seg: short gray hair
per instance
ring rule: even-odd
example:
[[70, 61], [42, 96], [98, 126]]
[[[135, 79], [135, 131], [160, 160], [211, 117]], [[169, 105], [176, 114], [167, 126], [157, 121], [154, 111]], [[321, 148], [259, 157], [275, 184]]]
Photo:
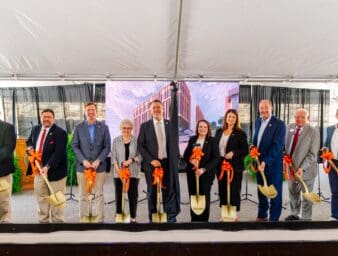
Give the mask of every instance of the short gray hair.
[[306, 117], [309, 118], [309, 112], [304, 108], [300, 108], [296, 109], [294, 116], [295, 115], [298, 113], [296, 112], [300, 112], [301, 111], [306, 113]]
[[133, 128], [134, 126], [133, 122], [131, 121], [133, 120], [128, 119], [125, 119], [121, 120], [120, 124], [120, 128], [121, 130], [123, 126], [126, 125], [127, 125]]

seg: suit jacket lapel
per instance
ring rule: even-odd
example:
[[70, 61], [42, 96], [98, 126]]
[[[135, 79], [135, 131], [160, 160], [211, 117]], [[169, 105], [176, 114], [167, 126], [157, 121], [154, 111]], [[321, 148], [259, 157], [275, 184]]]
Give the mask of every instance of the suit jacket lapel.
[[261, 123], [262, 121], [260, 117], [257, 122], [257, 124], [255, 128], [256, 129], [255, 132], [253, 142], [257, 147], [258, 140], [258, 136], [259, 130], [261, 126]]
[[167, 143], [169, 139], [169, 121], [164, 119], [165, 133]]
[[260, 147], [261, 149], [264, 143], [264, 139], [266, 136], [266, 134], [270, 133], [270, 129], [273, 128], [274, 124], [274, 118], [272, 115], [262, 135], [260, 143]]
[[96, 141], [100, 140], [98, 139], [101, 135], [102, 131], [102, 127], [101, 122], [97, 121], [95, 126], [94, 139], [93, 145], [95, 142]]
[[153, 136], [153, 139], [155, 143], [155, 146], [154, 144], [156, 151], [154, 152], [158, 152], [158, 143], [155, 129], [154, 124], [154, 122], [152, 118], [149, 122], [149, 132], [150, 136]]
[[310, 130], [309, 127], [309, 125], [305, 125], [303, 128], [303, 129], [299, 136], [298, 141], [295, 148], [294, 153], [298, 151], [298, 150], [302, 148], [301, 144], [302, 144], [304, 140], [302, 139], [307, 137]]
[[290, 154], [289, 150], [290, 152], [291, 142], [292, 136], [294, 135], [295, 131], [295, 125], [292, 125], [288, 131], [287, 130], [288, 134], [287, 139], [285, 147], [287, 148], [285, 149], [288, 154]]

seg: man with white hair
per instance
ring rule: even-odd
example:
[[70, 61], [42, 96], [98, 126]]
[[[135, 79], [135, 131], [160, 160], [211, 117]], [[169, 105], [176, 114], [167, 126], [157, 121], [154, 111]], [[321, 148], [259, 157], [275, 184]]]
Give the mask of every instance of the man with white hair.
[[[313, 190], [315, 179], [317, 172], [317, 156], [320, 146], [320, 134], [318, 130], [308, 124], [309, 116], [307, 110], [301, 108], [296, 110], [294, 115], [295, 123], [288, 125], [285, 140], [285, 151], [292, 159], [295, 175], [302, 177], [310, 192]], [[294, 178], [289, 180], [290, 214], [285, 220], [288, 221], [300, 220], [300, 210], [302, 205], [301, 219], [305, 220], [311, 220], [312, 214], [312, 203], [304, 198], [303, 202], [301, 202], [301, 184]]]

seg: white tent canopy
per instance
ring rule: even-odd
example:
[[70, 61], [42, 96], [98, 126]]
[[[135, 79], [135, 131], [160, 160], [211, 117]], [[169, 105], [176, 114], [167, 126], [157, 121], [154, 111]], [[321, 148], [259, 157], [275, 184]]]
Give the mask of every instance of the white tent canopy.
[[277, 1], [255, 0], [121, 0], [60, 0], [56, 1], [34, 0], [8, 0], [1, 3], [0, 12], [0, 79], [35, 80], [91, 80], [124, 79], [185, 79], [267, 81], [281, 80], [286, 81], [325, 81], [336, 82], [338, 74], [338, 0], [281, 0]]

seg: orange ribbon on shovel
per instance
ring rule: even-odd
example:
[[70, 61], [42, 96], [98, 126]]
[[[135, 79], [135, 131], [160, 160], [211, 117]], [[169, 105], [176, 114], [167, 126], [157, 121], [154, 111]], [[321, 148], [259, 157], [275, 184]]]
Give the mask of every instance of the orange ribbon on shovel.
[[[321, 157], [324, 161], [323, 164], [323, 168], [325, 172], [326, 173], [328, 174], [331, 170], [332, 166], [336, 171], [338, 175], [338, 173], [337, 168], [333, 162], [334, 156], [332, 152], [325, 149], [324, 149], [322, 154]], [[325, 163], [328, 162], [328, 167], [325, 167]]]
[[124, 192], [128, 192], [129, 188], [131, 173], [128, 167], [123, 167], [125, 168], [121, 168], [118, 172], [120, 179], [125, 183]]
[[86, 189], [87, 193], [90, 193], [91, 191], [91, 189], [94, 183], [95, 183], [96, 173], [95, 169], [91, 168], [89, 168], [85, 170], [84, 173], [85, 178], [86, 182]]
[[223, 160], [221, 168], [221, 173], [218, 179], [219, 181], [222, 180], [225, 172], [230, 172], [230, 177], [228, 182], [231, 183], [233, 179], [234, 173], [233, 167], [230, 162], [229, 162], [225, 160]]
[[[292, 157], [286, 154], [284, 154], [283, 159], [283, 166], [284, 176], [286, 180], [288, 180], [292, 181], [294, 177], [294, 173]], [[289, 167], [290, 172], [288, 172], [287, 167]]]
[[[254, 159], [258, 159], [258, 158], [261, 154], [258, 149], [258, 148], [254, 146], [254, 147], [251, 148], [249, 153], [250, 157]], [[254, 167], [252, 163], [250, 163], [250, 168], [255, 172], [257, 172], [257, 168]]]
[[34, 152], [36, 151], [32, 149], [27, 151], [28, 157], [32, 170], [33, 175], [40, 174], [40, 172], [36, 165], [35, 166], [35, 161], [38, 161], [40, 164], [42, 160], [42, 153], [40, 152]]
[[201, 157], [205, 155], [204, 154], [201, 147], [194, 147], [192, 151], [192, 156], [191, 154], [190, 160], [194, 160], [192, 159], [199, 161], [203, 158]]
[[164, 171], [162, 167], [156, 167], [154, 170], [153, 174], [154, 182], [153, 180], [153, 185], [157, 185], [159, 183], [161, 188], [166, 188], [163, 185], [163, 181]]

